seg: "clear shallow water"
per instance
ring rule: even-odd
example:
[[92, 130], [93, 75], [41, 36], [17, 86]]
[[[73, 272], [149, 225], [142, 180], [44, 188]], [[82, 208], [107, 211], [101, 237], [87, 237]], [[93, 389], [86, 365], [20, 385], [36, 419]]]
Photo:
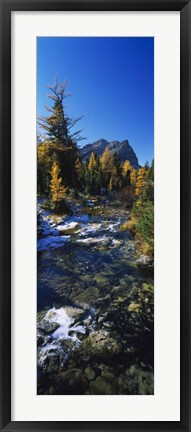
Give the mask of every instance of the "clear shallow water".
[[[127, 351], [127, 335], [132, 333], [131, 337], [133, 341], [133, 331], [129, 323], [131, 319], [135, 319], [135, 334], [136, 330], [136, 325], [139, 321], [135, 312], [137, 306], [130, 306], [135, 309], [129, 319], [129, 312], [125, 314], [130, 304], [137, 304], [142, 301], [137, 294], [145, 286], [152, 290], [153, 286], [153, 273], [150, 269], [144, 270], [137, 267], [136, 262], [137, 257], [134, 251], [134, 242], [129, 232], [121, 232], [119, 228], [121, 223], [126, 219], [126, 211], [122, 208], [113, 209], [112, 206], [105, 206], [101, 205], [92, 216], [84, 214], [82, 209], [73, 216], [65, 221], [52, 222], [52, 219], [48, 220], [45, 233], [47, 247], [42, 251], [38, 253], [38, 267], [37, 272], [38, 288], [37, 292], [38, 312], [44, 313], [53, 308], [59, 309], [71, 306], [78, 308], [88, 307], [95, 309], [97, 315], [93, 329], [98, 331], [99, 335], [108, 328], [111, 336], [122, 343], [123, 349]], [[95, 369], [101, 364], [119, 379], [121, 371], [126, 374], [132, 364], [140, 365], [142, 361], [151, 374], [153, 362], [153, 336], [150, 337], [150, 343], [145, 339], [147, 347], [148, 355], [144, 354], [144, 345], [141, 349], [144, 355], [141, 360], [140, 348], [133, 361], [132, 356], [133, 351], [131, 346], [131, 354], [122, 362], [120, 353], [118, 361], [112, 351], [110, 356], [105, 361], [105, 344], [103, 350], [103, 359], [101, 354], [91, 353], [87, 360], [83, 360], [84, 352], [90, 349], [86, 345], [90, 337], [90, 346], [94, 337], [91, 327], [82, 323], [77, 323], [81, 334], [85, 336], [80, 346], [82, 351], [78, 356], [82, 359], [76, 363], [80, 370], [87, 367], [90, 361], [96, 364]], [[93, 387], [93, 390], [83, 384], [71, 391], [71, 394], [113, 394], [114, 390], [109, 393], [105, 390], [101, 393]], [[62, 370], [62, 365], [61, 369], [51, 372], [49, 368], [45, 370], [47, 374], [44, 385], [40, 380], [40, 388], [43, 395], [44, 393], [43, 387], [48, 388], [50, 375], [53, 382]], [[60, 239], [64, 233], [64, 243], [59, 246], [59, 239], [56, 244], [51, 241], [51, 236]], [[118, 383], [114, 394], [127, 394], [119, 388], [119, 384]], [[71, 371], [70, 363], [64, 366], [64, 373]], [[65, 394], [64, 386], [61, 390], [55, 390], [55, 394]], [[58, 328], [53, 334], [58, 335], [66, 330]], [[144, 394], [152, 394], [152, 384], [149, 383], [151, 391], [146, 390]], [[70, 393], [71, 386], [66, 384], [66, 394]], [[115, 321], [122, 318], [122, 323], [118, 326]], [[68, 236], [65, 229], [61, 229], [68, 223]], [[106, 318], [101, 320], [105, 313], [109, 318], [109, 325]], [[144, 325], [144, 320], [138, 325], [142, 329]], [[96, 380], [101, 381], [99, 373]], [[136, 338], [135, 344], [141, 343]], [[74, 335], [79, 336], [77, 330]], [[46, 345], [49, 341], [44, 343], [42, 347]], [[142, 334], [142, 340], [146, 337]], [[134, 394], [140, 394], [133, 390]], [[103, 339], [107, 337], [104, 333]], [[60, 364], [63, 365], [63, 358]], [[143, 294], [143, 298], [148, 294]]]
[[[96, 216], [89, 217], [89, 223], [85, 218], [77, 216], [69, 219], [70, 220], [82, 220], [76, 228], [77, 233], [67, 235], [65, 234], [62, 238], [69, 240], [60, 247], [56, 246], [41, 252], [38, 255], [38, 311], [54, 306], [61, 306], [73, 302], [77, 303], [82, 301], [89, 302], [91, 306], [95, 306], [96, 301], [99, 300], [109, 293], [111, 299], [116, 296], [116, 291], [122, 290], [125, 284], [127, 289], [129, 284], [145, 281], [153, 282], [152, 272], [139, 271], [141, 270], [135, 266], [136, 257], [134, 253], [134, 243], [132, 240], [131, 235], [126, 232], [120, 232], [119, 228], [121, 223], [125, 220], [125, 212], [121, 210], [122, 215], [106, 217]], [[60, 229], [58, 229], [58, 239], [61, 238], [60, 233]], [[46, 242], [51, 244], [50, 235]], [[66, 224], [70, 224], [67, 219]]]

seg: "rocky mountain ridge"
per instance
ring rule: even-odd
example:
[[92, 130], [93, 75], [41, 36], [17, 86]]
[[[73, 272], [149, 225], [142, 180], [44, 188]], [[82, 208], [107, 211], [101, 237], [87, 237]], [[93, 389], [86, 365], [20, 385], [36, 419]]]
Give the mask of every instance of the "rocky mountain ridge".
[[119, 157], [122, 162], [126, 160], [128, 160], [135, 169], [138, 169], [139, 164], [138, 163], [138, 159], [133, 149], [130, 145], [128, 141], [128, 140], [121, 141], [121, 142], [116, 140], [114, 141], [108, 142], [108, 141], [104, 139], [100, 139], [100, 140], [94, 142], [90, 144], [85, 145], [84, 147], [80, 148], [81, 157], [83, 162], [90, 157], [91, 153], [93, 152], [99, 156], [101, 156], [105, 149], [108, 147], [111, 153], [116, 153]]

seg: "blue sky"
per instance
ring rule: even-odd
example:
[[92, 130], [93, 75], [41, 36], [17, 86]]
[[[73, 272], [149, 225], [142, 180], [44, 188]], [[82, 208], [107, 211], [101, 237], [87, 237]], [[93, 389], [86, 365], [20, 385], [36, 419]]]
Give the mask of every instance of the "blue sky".
[[56, 78], [60, 83], [69, 80], [68, 91], [72, 96], [66, 99], [67, 111], [69, 116], [76, 118], [84, 113], [84, 117], [77, 126], [83, 129], [82, 135], [87, 138], [80, 142], [80, 146], [103, 138], [109, 141], [128, 139], [130, 144], [136, 153], [140, 164], [144, 164], [147, 159], [150, 163], [154, 153], [154, 38], [126, 37], [46, 37], [38, 37], [37, 42], [37, 115], [45, 114], [44, 105], [51, 103], [47, 97], [48, 93], [47, 84], [52, 85]]

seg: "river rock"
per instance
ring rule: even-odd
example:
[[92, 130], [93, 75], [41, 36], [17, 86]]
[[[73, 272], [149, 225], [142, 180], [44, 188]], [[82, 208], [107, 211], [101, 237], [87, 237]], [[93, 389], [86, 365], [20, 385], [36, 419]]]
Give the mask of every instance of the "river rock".
[[104, 284], [108, 283], [108, 278], [104, 275], [106, 274], [100, 273], [99, 273], [95, 275], [93, 279], [99, 284]]
[[130, 243], [127, 247], [126, 249], [128, 253], [134, 253], [135, 247], [133, 243]]
[[57, 229], [60, 233], [71, 234], [76, 232], [79, 224], [77, 223], [79, 222], [69, 222], [71, 223], [66, 223], [63, 225], [59, 225], [56, 227]]
[[151, 371], [146, 371], [142, 370], [139, 366], [133, 365], [123, 373], [120, 376], [118, 380], [118, 384], [120, 389], [120, 393], [122, 394], [137, 395], [150, 395], [154, 394], [154, 389], [153, 372]]
[[59, 326], [59, 324], [57, 322], [49, 321], [49, 319], [45, 317], [39, 322], [37, 327], [40, 332], [45, 334], [48, 335], [54, 332]]
[[64, 339], [60, 342], [61, 348], [62, 346], [63, 355], [67, 360], [68, 356], [68, 352], [69, 354], [76, 346], [76, 341], [70, 338], [66, 339]]
[[93, 381], [90, 382], [90, 386], [89, 393], [93, 395], [109, 395], [116, 394], [116, 387], [117, 381], [114, 375], [110, 373], [103, 373], [102, 375], [98, 377]]
[[45, 340], [44, 334], [38, 330], [37, 331], [37, 345], [38, 347], [42, 345], [45, 341]]
[[90, 381], [94, 379], [96, 375], [94, 369], [89, 365], [85, 368], [84, 372], [85, 376], [86, 377], [88, 381]]
[[38, 355], [38, 365], [42, 371], [49, 374], [53, 374], [57, 372], [59, 368], [60, 364], [60, 358], [59, 354], [56, 349], [51, 349], [43, 352], [42, 350]]
[[102, 314], [98, 317], [98, 324], [100, 324], [104, 322], [107, 316], [107, 312]]
[[94, 331], [90, 333], [88, 337], [83, 342], [81, 350], [83, 356], [83, 349], [85, 353], [85, 355], [89, 354], [90, 357], [98, 356], [102, 358], [109, 358], [120, 353], [122, 348], [120, 342], [113, 337], [109, 335], [108, 331], [102, 329], [100, 330]]
[[123, 242], [117, 239], [113, 239], [111, 243], [112, 246], [115, 247], [120, 247], [123, 243]]
[[154, 259], [145, 255], [141, 255], [135, 262], [137, 266], [153, 266], [154, 261], [152, 260]]
[[75, 368], [66, 371], [62, 373], [58, 374], [54, 381], [53, 387], [51, 389], [51, 394], [58, 394], [62, 395], [67, 394], [71, 394], [75, 395], [79, 394], [83, 394], [85, 389], [88, 387], [88, 383], [84, 375], [82, 370]]
[[85, 310], [83, 309], [70, 306], [68, 306], [64, 308], [69, 317], [74, 319], [74, 323], [80, 320], [83, 316], [85, 312]]

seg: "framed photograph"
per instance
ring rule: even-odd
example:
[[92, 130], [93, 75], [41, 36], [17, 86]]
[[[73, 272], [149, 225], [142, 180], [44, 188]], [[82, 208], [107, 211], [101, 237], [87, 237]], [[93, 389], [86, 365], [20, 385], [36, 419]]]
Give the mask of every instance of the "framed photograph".
[[190, 431], [190, 312], [189, 295], [190, 221], [189, 207], [190, 175], [190, 128], [189, 124], [190, 102], [190, 42], [191, 9], [190, 1], [72, 1], [1, 1], [1, 94], [1, 270], [1, 431], [80, 430], [125, 430], [129, 431], [156, 430]]

